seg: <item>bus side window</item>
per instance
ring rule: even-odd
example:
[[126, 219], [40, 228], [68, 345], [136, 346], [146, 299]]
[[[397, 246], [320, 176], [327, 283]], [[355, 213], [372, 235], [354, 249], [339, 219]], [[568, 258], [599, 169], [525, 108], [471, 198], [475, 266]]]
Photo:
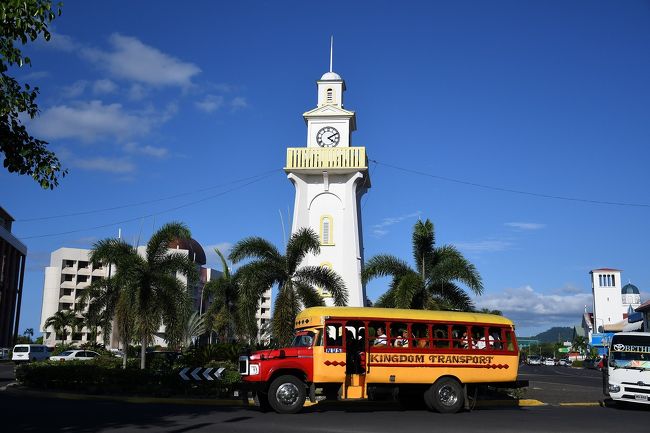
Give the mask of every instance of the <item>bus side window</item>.
[[427, 348], [431, 345], [429, 344], [430, 334], [429, 325], [421, 323], [416, 323], [412, 325], [412, 333], [415, 340], [414, 341], [413, 347], [422, 348]]
[[515, 349], [515, 345], [513, 335], [513, 331], [509, 330], [505, 330], [505, 343], [504, 348], [509, 351], [514, 351]]
[[434, 347], [441, 348], [449, 348], [449, 344], [448, 325], [437, 324], [433, 326], [433, 341]]
[[386, 322], [370, 322], [368, 330], [367, 338], [371, 346], [387, 347], [388, 344], [386, 332]]
[[390, 329], [390, 346], [395, 347], [401, 348], [412, 347], [412, 337], [409, 333], [408, 326], [406, 323], [400, 322], [392, 322]]
[[332, 353], [339, 353], [343, 352], [342, 346], [343, 344], [343, 329], [342, 324], [338, 323], [330, 323], [326, 324], [325, 331], [325, 352]]
[[452, 328], [452, 340], [453, 348], [468, 349], [470, 346], [470, 340], [468, 334], [468, 327], [464, 325], [454, 325]]
[[488, 348], [496, 350], [502, 350], [503, 346], [502, 342], [503, 338], [502, 333], [503, 329], [498, 327], [489, 327], [488, 330], [489, 336], [488, 343]]

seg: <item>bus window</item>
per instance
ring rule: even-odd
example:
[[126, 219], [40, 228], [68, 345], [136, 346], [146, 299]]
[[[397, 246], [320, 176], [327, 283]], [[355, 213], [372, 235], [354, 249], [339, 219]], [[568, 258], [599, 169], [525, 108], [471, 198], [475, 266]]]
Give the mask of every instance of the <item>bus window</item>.
[[509, 351], [515, 351], [515, 347], [514, 332], [511, 330], [506, 330], [505, 333], [505, 346], [504, 348]]
[[434, 347], [441, 348], [449, 348], [449, 344], [448, 325], [436, 324], [438, 325], [433, 325], [433, 343]]
[[342, 324], [338, 323], [327, 323], [325, 327], [325, 353], [343, 353], [343, 328]]
[[368, 332], [368, 337], [370, 345], [375, 346], [387, 346], [388, 342], [386, 334], [386, 322], [378, 322], [370, 322]]
[[322, 330], [319, 330], [316, 334], [316, 339], [314, 345], [315, 346], [322, 346], [323, 344], [323, 334]]
[[310, 331], [303, 331], [297, 333], [291, 346], [294, 347], [311, 347], [313, 343], [314, 339], [314, 332]]
[[408, 324], [401, 322], [395, 322], [391, 323], [390, 332], [390, 346], [399, 348], [403, 348], [412, 347], [412, 337], [409, 333]]
[[465, 349], [469, 348], [470, 338], [469, 340], [467, 326], [463, 325], [453, 325], [452, 328], [452, 343], [454, 348], [458, 348]]
[[422, 348], [429, 348], [429, 335], [430, 337], [429, 327], [427, 324], [419, 323], [414, 323], [411, 328], [413, 336], [415, 340], [414, 341], [413, 347]]
[[488, 343], [489, 339], [486, 335], [486, 328], [483, 326], [471, 326], [471, 336], [472, 342], [471, 347], [478, 349], [484, 349], [488, 348]]
[[503, 329], [498, 327], [488, 327], [489, 339], [489, 348], [492, 349], [499, 350], [503, 349], [502, 339], [503, 339], [502, 333]]

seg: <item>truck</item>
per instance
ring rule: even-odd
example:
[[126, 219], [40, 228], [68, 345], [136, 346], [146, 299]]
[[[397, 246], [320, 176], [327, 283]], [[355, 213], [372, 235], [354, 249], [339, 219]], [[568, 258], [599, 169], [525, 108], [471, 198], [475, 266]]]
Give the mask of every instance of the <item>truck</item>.
[[605, 392], [615, 402], [627, 402], [645, 404], [650, 404], [650, 332], [621, 332], [613, 335], [609, 347], [609, 355], [607, 364], [605, 381], [607, 385]]

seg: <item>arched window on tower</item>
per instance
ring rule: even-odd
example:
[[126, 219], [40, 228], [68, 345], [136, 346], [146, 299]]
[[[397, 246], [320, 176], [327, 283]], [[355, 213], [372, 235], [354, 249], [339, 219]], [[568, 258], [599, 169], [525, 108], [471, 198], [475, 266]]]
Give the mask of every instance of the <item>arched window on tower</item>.
[[[331, 293], [327, 290], [321, 287], [317, 287], [317, 289], [322, 298], [332, 298]], [[329, 268], [327, 269], [331, 269], [333, 268], [331, 263], [329, 262], [323, 262], [319, 265], [322, 267]]]
[[334, 98], [333, 97], [333, 90], [332, 88], [328, 88], [326, 92], [326, 102], [328, 103], [332, 103]]
[[320, 241], [321, 245], [334, 245], [333, 236], [333, 218], [329, 215], [322, 215], [320, 223]]

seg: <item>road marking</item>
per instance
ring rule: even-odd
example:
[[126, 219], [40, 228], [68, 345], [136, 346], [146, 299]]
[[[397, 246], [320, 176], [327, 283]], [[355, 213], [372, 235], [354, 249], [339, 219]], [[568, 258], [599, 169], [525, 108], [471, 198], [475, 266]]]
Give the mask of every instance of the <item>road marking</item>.
[[559, 403], [560, 406], [567, 406], [572, 407], [570, 406], [588, 407], [599, 406], [603, 406], [603, 402], [569, 402], [565, 403]]

